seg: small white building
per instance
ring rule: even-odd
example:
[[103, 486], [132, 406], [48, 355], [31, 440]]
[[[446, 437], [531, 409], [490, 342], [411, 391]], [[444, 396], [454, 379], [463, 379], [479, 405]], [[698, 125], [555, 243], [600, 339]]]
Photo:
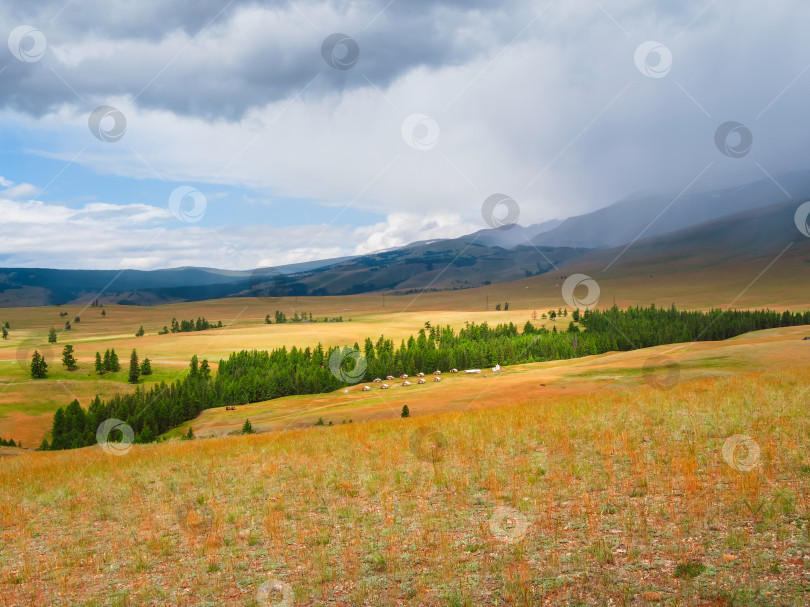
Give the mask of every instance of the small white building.
[[468, 374], [479, 374], [481, 373], [481, 369], [469, 369], [465, 371]]
[[493, 372], [498, 372], [501, 370], [501, 366], [498, 364], [496, 364], [492, 369]]

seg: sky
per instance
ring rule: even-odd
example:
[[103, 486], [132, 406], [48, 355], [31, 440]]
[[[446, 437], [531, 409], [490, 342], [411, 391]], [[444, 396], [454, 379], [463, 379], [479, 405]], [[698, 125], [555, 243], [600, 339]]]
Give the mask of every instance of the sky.
[[682, 194], [768, 178], [778, 187], [780, 173], [807, 168], [810, 47], [803, 43], [810, 24], [810, 4], [801, 0], [686, 0], [675, 2], [640, 0], [512, 0], [248, 1], [236, 0], [44, 0], [37, 2], [0, 0], [0, 36], [9, 40], [0, 50], [0, 266], [105, 269], [193, 266], [244, 269], [366, 253], [427, 239], [456, 237], [493, 225], [484, 202], [494, 195], [512, 198], [522, 226], [581, 214], [642, 193]]

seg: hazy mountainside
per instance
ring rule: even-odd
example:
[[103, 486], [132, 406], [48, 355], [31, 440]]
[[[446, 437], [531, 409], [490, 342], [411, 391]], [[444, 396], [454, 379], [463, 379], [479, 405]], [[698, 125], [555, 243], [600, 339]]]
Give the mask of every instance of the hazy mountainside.
[[[590, 213], [566, 219], [557, 227], [533, 237], [532, 242], [537, 245], [597, 248], [614, 247], [628, 243], [639, 237], [648, 238], [683, 229], [742, 211], [766, 206], [784, 201], [787, 197], [776, 184], [768, 179], [758, 181], [734, 187], [681, 196], [673, 202], [676, 196], [651, 195], [627, 199]], [[778, 175], [775, 180], [796, 200], [810, 198], [810, 170]]]
[[[804, 268], [810, 261], [810, 240], [797, 230], [794, 219], [796, 211], [802, 200], [779, 203], [747, 211], [653, 238], [640, 239], [632, 245], [592, 251], [562, 266], [567, 272], [591, 272], [596, 279], [604, 272], [606, 276], [631, 276], [635, 274], [660, 276], [668, 274], [711, 270], [721, 276], [725, 268], [730, 271], [742, 268], [764, 270], [768, 263], [779, 258], [770, 272], [782, 272], [788, 269]], [[797, 281], [804, 276], [796, 274], [793, 279]]]
[[[86, 303], [97, 297], [104, 303], [143, 305], [233, 297], [272, 295], [341, 295], [383, 290], [405, 293], [422, 289], [462, 289], [536, 276], [559, 266], [569, 269], [582, 267], [600, 273], [618, 257], [610, 275], [642, 267], [651, 270], [683, 271], [689, 267], [709, 268], [734, 261], [738, 265], [757, 255], [777, 255], [779, 243], [798, 242], [785, 258], [806, 254], [810, 245], [796, 229], [792, 216], [800, 201], [810, 198], [810, 171], [778, 176], [777, 180], [798, 202], [768, 204], [785, 196], [771, 180], [764, 180], [732, 188], [685, 196], [672, 203], [672, 198], [649, 196], [626, 200], [586, 215], [506, 230], [483, 230], [460, 238], [417, 242], [403, 247], [355, 257], [331, 259], [249, 271], [229, 271], [206, 268], [180, 268], [150, 271], [126, 270], [65, 270], [20, 268], [0, 269], [0, 307]], [[625, 253], [621, 251], [637, 238]]]
[[506, 248], [512, 248], [518, 246], [530, 246], [534, 237], [547, 232], [562, 224], [564, 220], [556, 219], [525, 227], [517, 225], [509, 229], [483, 229], [468, 235], [460, 237], [459, 240], [485, 246], [496, 246]]

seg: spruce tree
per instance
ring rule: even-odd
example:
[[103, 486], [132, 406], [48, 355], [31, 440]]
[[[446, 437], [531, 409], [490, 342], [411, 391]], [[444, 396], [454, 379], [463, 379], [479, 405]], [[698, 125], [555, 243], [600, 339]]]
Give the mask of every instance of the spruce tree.
[[65, 330], [71, 330], [71, 326], [70, 321], [67, 321], [65, 325]]
[[103, 360], [103, 367], [104, 371], [112, 371], [111, 358], [109, 349], [108, 348], [105, 352]]
[[63, 350], [62, 356], [62, 360], [63, 364], [67, 369], [69, 371], [73, 371], [77, 369], [77, 362], [73, 354], [73, 346], [69, 344], [66, 344]]
[[136, 337], [142, 337], [145, 333], [142, 324], [139, 329], [135, 334]]
[[141, 364], [140, 369], [140, 374], [143, 376], [151, 375], [152, 373], [151, 363], [148, 358], [144, 358]]
[[4, 325], [2, 328], [2, 337], [4, 340], [8, 339], [9, 332], [8, 331]]
[[403, 405], [401, 413], [401, 418], [406, 418], [410, 417], [410, 413], [409, 408], [407, 405]]
[[57, 343], [57, 335], [56, 331], [52, 326], [49, 331], [48, 338], [48, 343]]
[[254, 433], [254, 431], [251, 422], [247, 418], [245, 422], [243, 425], [242, 430], [242, 434], [250, 434]]
[[133, 349], [130, 360], [129, 377], [129, 383], [136, 384], [138, 381], [140, 374], [140, 367], [137, 353], [135, 349]]
[[104, 366], [102, 362], [101, 356], [99, 352], [96, 352], [95, 357], [95, 371], [98, 375], [102, 375], [104, 372]]
[[121, 368], [120, 364], [119, 359], [114, 349], [110, 349], [110, 370], [114, 372], [118, 372]]
[[43, 357], [42, 357], [36, 349], [32, 356], [32, 360], [30, 366], [30, 371], [32, 379], [41, 379], [47, 377], [47, 364]]

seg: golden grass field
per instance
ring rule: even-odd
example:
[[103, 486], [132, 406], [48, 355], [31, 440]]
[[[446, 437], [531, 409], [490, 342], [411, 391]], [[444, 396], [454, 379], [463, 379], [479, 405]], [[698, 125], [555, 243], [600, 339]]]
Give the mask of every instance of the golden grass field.
[[[562, 307], [558, 278], [545, 275], [483, 289], [409, 296], [360, 296], [288, 299], [272, 302], [238, 299], [150, 307], [106, 306], [105, 310], [76, 306], [0, 309], [0, 321], [12, 324], [9, 339], [0, 343], [0, 437], [22, 440], [26, 449], [0, 448], [0, 605], [437, 605], [805, 605], [810, 592], [810, 442], [807, 413], [810, 366], [810, 326], [755, 332], [726, 341], [674, 345], [570, 360], [520, 365], [476, 376], [443, 374], [443, 382], [362, 392], [361, 384], [329, 394], [292, 397], [238, 407], [236, 412], [212, 409], [168, 434], [171, 439], [192, 427], [199, 440], [135, 446], [119, 457], [94, 448], [44, 453], [32, 451], [48, 432], [54, 410], [77, 397], [85, 407], [92, 396], [126, 390], [126, 364], [132, 347], [153, 361], [154, 381], [181, 377], [192, 354], [215, 361], [238, 349], [351, 344], [384, 334], [396, 342], [416, 333], [427, 321], [459, 327], [466, 322], [526, 322], [532, 314]], [[697, 308], [724, 306], [805, 309], [810, 295], [769, 277], [728, 272], [708, 290], [683, 279], [640, 284], [617, 272], [600, 281], [603, 305], [668, 304]], [[63, 328], [59, 312], [82, 316], [70, 332], [60, 331], [47, 380], [31, 380], [18, 360], [46, 341], [48, 327]], [[276, 309], [312, 312], [315, 318], [344, 316], [344, 323], [264, 325], [263, 318]], [[199, 316], [225, 324], [222, 329], [158, 336], [157, 330], [172, 320]], [[98, 378], [92, 371], [92, 355], [113, 346], [125, 370]], [[64, 343], [74, 344], [80, 368], [68, 373], [58, 360]], [[260, 434], [234, 437], [247, 417]], [[411, 409], [411, 419], [398, 418], [404, 403]], [[493, 305], [506, 301], [511, 310], [496, 312]], [[334, 426], [313, 427], [319, 417]], [[133, 337], [142, 324], [148, 335]]]

